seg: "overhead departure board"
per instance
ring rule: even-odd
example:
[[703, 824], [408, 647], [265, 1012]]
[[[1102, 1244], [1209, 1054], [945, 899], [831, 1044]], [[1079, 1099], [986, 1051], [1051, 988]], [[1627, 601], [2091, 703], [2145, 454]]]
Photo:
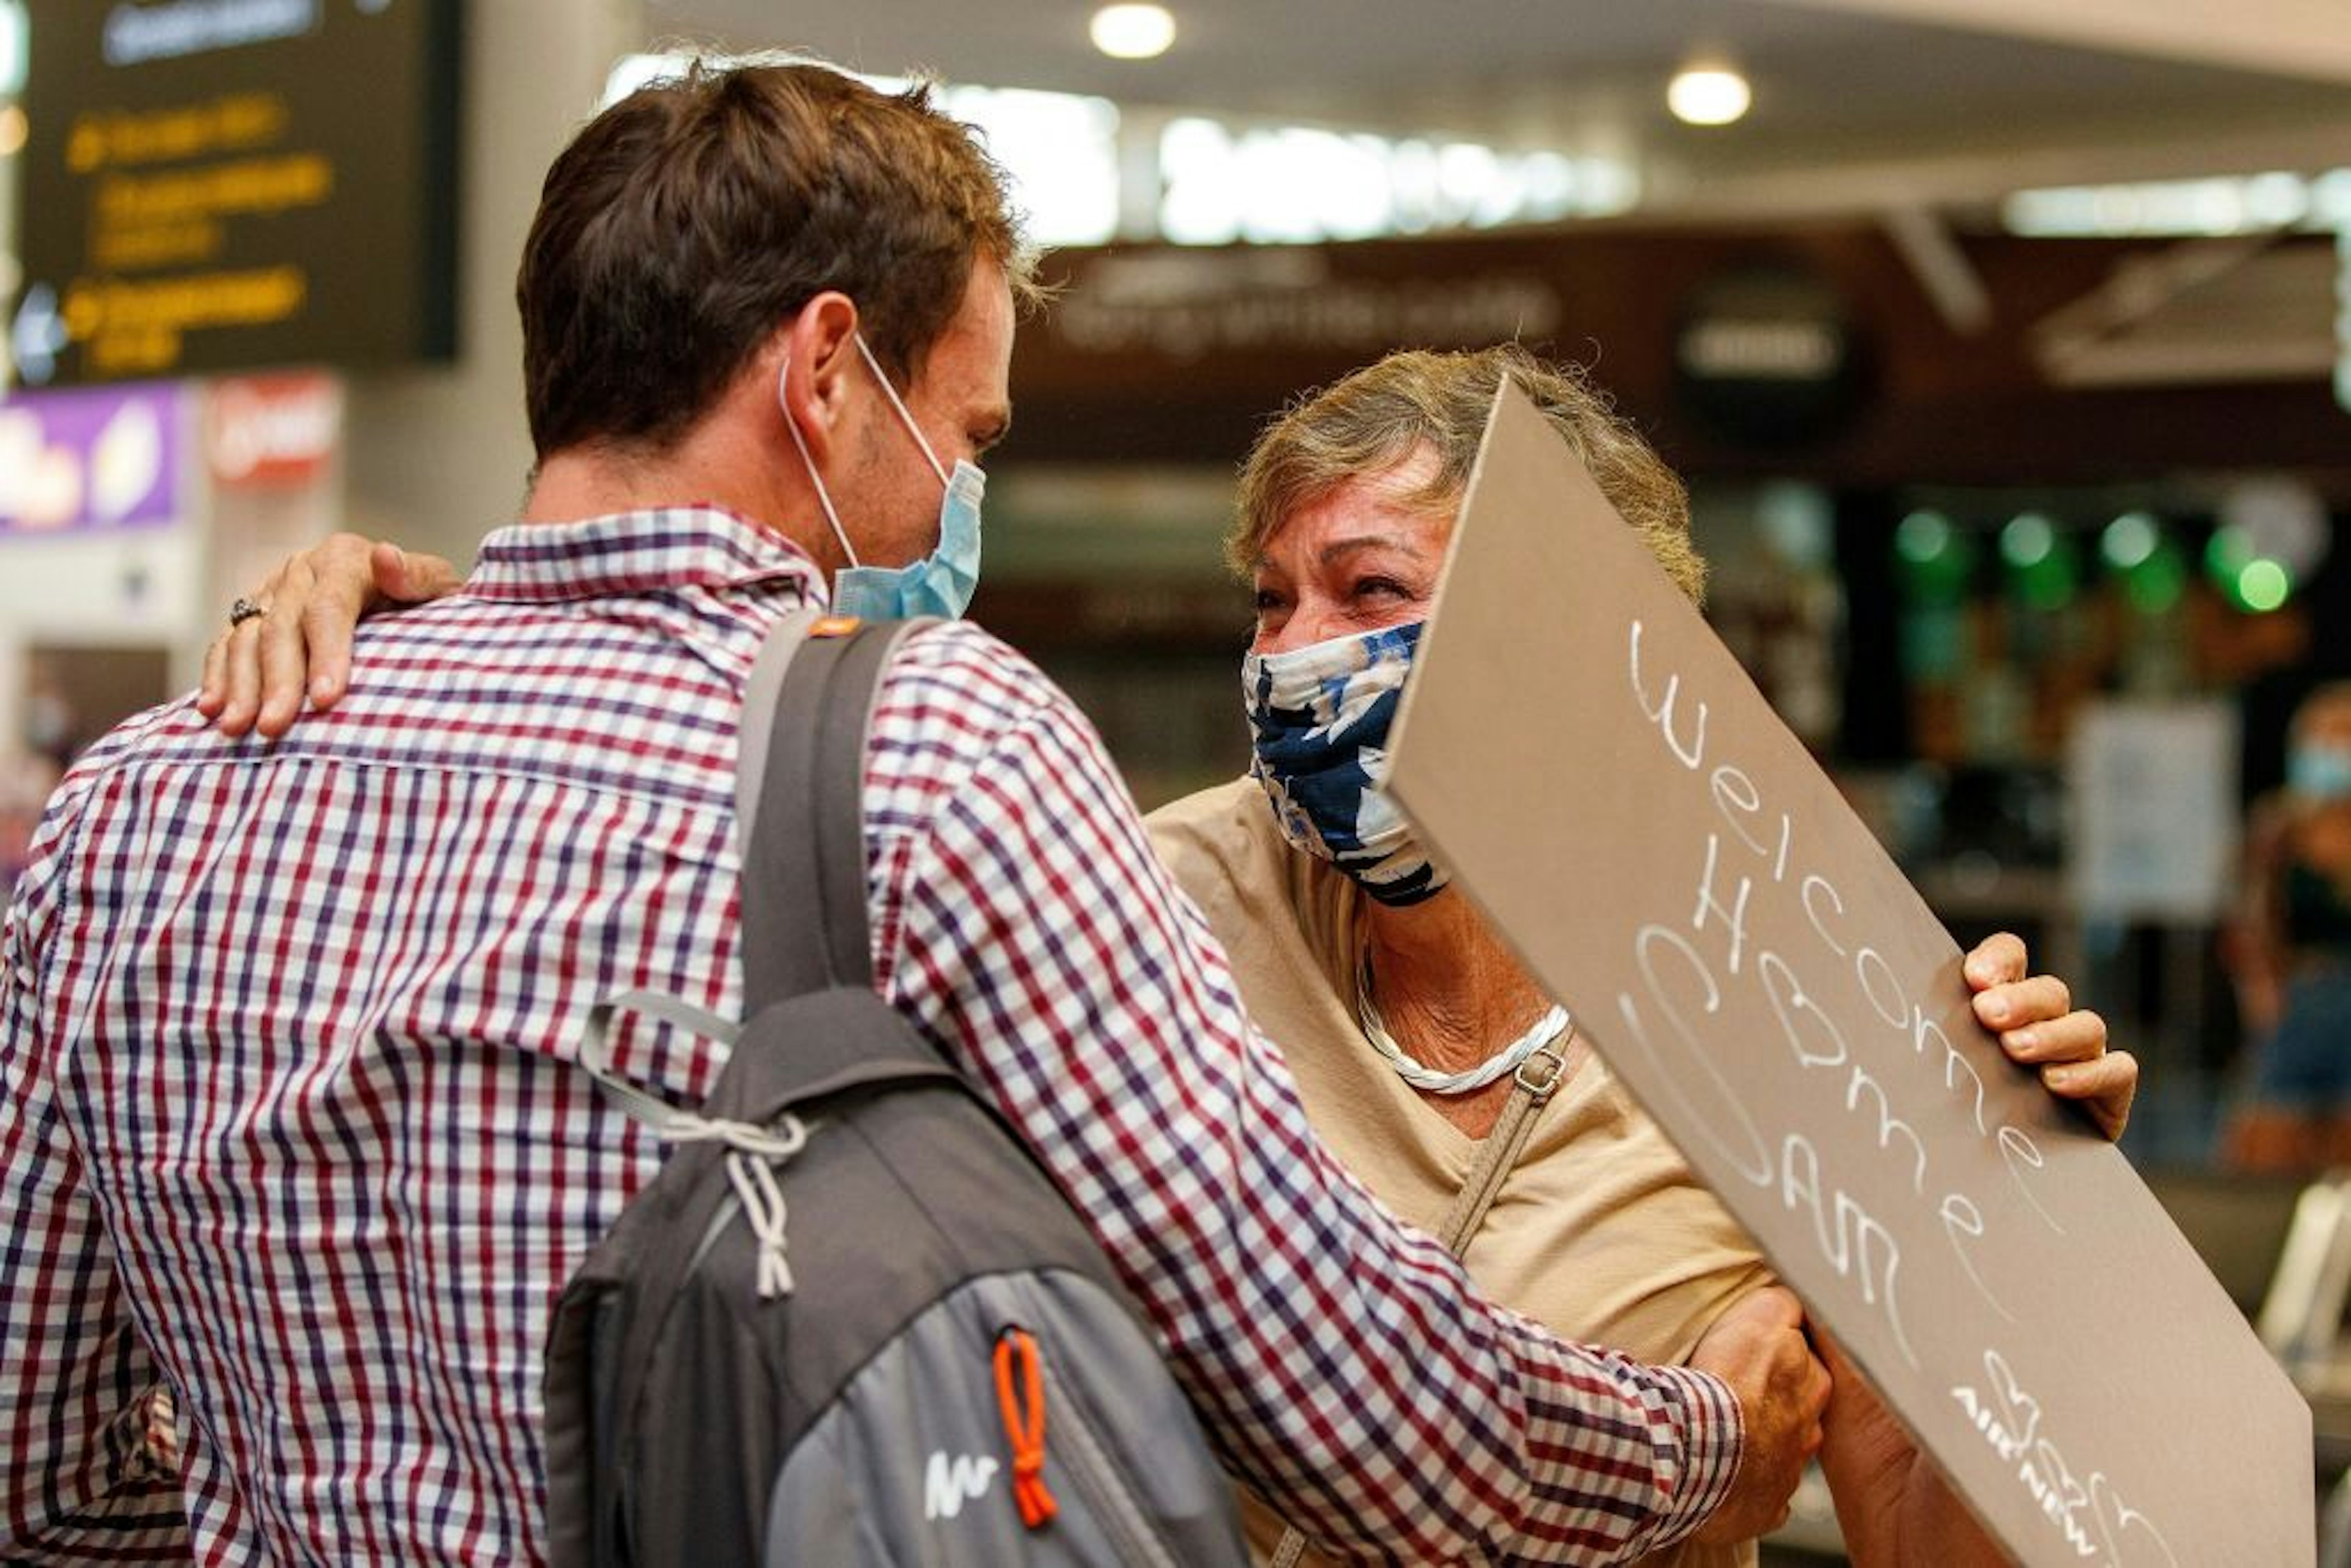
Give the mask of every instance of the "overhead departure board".
[[8, 319], [18, 382], [35, 387], [304, 364], [359, 367], [452, 358], [455, 350], [455, 243], [461, 0], [31, 0], [18, 233], [24, 276]]

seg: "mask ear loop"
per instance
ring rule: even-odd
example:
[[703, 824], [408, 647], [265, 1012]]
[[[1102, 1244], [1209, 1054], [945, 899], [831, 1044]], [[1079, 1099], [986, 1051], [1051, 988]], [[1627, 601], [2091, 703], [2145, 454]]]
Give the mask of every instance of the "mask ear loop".
[[949, 477], [917, 423], [914, 420], [889, 378], [884, 373], [860, 333], [854, 337], [857, 347], [893, 408], [911, 434], [943, 487], [950, 486]]
[[841, 525], [825, 486], [816, 470], [804, 438], [789, 413], [785, 398], [785, 382], [789, 373], [789, 353], [788, 350], [778, 376], [777, 399], [783, 423], [808, 471], [820, 505], [837, 541], [852, 570], [862, 566]]

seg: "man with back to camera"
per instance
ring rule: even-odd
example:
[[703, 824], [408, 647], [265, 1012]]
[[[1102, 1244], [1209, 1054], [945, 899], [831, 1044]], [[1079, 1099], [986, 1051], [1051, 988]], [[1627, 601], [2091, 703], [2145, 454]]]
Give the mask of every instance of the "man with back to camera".
[[[490, 535], [465, 593], [365, 630], [350, 695], [330, 715], [275, 745], [225, 738], [185, 700], [132, 719], [83, 758], [54, 800], [8, 923], [0, 1007], [0, 1555], [528, 1562], [542, 1554], [539, 1354], [555, 1295], [663, 1154], [569, 1060], [578, 1019], [604, 994], [641, 986], [737, 1010], [733, 737], [745, 674], [768, 627], [805, 601], [872, 615], [960, 610], [976, 568], [977, 455], [1004, 432], [1014, 302], [1034, 292], [997, 171], [919, 92], [891, 99], [819, 66], [702, 73], [635, 94], [593, 120], [550, 169], [517, 284], [537, 471], [520, 523]], [[1377, 1209], [1315, 1145], [1277, 1052], [1249, 1028], [1220, 952], [1155, 862], [1091, 729], [1027, 661], [966, 622], [911, 638], [884, 683], [863, 796], [877, 987], [1012, 1120], [1106, 1248], [1230, 1466], [1333, 1552], [1418, 1562], [1510, 1546], [1525, 1561], [1618, 1561], [1700, 1531], [1733, 1540], [1775, 1523], [1812, 1446], [1826, 1385], [1782, 1291], [1725, 1321], [1685, 1371], [1564, 1345], [1472, 1295], [1456, 1262]], [[617, 1068], [676, 1097], [706, 1092], [718, 1061], [651, 1030], [619, 1040]]]

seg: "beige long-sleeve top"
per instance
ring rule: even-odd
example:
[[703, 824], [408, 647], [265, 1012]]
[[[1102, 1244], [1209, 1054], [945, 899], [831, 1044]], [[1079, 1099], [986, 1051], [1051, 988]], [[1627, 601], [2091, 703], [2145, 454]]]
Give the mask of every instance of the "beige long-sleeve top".
[[[1554, 1094], [1464, 1257], [1471, 1275], [1492, 1298], [1570, 1338], [1621, 1349], [1651, 1363], [1681, 1363], [1725, 1306], [1773, 1278], [1750, 1237], [1692, 1174], [1672, 1144], [1593, 1055]], [[1282, 841], [1258, 785], [1246, 778], [1175, 802], [1147, 818], [1155, 849], [1204, 913], [1230, 956], [1249, 1012], [1283, 1051], [1317, 1135], [1400, 1218], [1434, 1232], [1476, 1159], [1478, 1146], [1403, 1082], [1364, 1038], [1352, 1005], [1363, 945], [1364, 896], [1351, 881]], [[1680, 1547], [1646, 1561], [1677, 1568], [1730, 1568], [1756, 1562], [1752, 1548]], [[1281, 1537], [1282, 1521], [1253, 1498], [1244, 1498], [1245, 1523], [1260, 1561]]]

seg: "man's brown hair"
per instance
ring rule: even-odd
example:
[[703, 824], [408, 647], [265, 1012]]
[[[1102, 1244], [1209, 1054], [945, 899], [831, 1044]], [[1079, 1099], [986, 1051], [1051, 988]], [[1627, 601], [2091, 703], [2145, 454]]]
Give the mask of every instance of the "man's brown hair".
[[1508, 375], [1575, 449], [1603, 492], [1688, 597], [1702, 602], [1706, 567], [1690, 541], [1688, 499], [1682, 482], [1574, 367], [1544, 362], [1517, 343], [1468, 351], [1399, 350], [1291, 404], [1260, 434], [1241, 471], [1235, 524], [1226, 541], [1228, 561], [1247, 577], [1273, 534], [1298, 509], [1322, 498], [1346, 482], [1389, 471], [1425, 446], [1439, 460], [1436, 474], [1407, 503], [1449, 521], [1459, 507], [1500, 381]]
[[518, 273], [528, 412], [538, 458], [589, 443], [664, 450], [702, 417], [765, 340], [820, 291], [839, 290], [856, 301], [865, 339], [881, 364], [903, 386], [918, 378], [928, 350], [960, 308], [974, 263], [983, 256], [1001, 267], [1019, 298], [1033, 296], [1029, 256], [1008, 203], [1005, 177], [966, 128], [935, 110], [924, 85], [892, 97], [820, 64], [795, 63], [690, 71], [637, 90], [590, 121], [549, 168]]

